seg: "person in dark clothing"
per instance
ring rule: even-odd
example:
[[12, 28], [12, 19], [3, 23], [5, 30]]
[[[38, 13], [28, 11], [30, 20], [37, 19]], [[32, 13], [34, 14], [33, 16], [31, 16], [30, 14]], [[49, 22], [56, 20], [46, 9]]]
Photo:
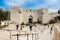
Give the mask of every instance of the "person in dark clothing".
[[30, 31], [32, 31], [32, 26], [30, 26]]
[[53, 28], [54, 27], [51, 27], [51, 32]]
[[51, 27], [50, 33], [50, 35], [53, 29], [53, 27]]
[[22, 26], [23, 27], [22, 25], [20, 29], [22, 30]]
[[17, 23], [16, 28], [18, 30], [19, 25]]

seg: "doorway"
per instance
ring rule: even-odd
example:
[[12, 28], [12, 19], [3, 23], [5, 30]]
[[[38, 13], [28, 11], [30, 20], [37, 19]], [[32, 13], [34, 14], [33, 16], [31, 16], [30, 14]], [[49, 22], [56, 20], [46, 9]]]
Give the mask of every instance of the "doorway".
[[33, 16], [31, 14], [29, 17], [29, 23], [32, 23], [33, 21]]

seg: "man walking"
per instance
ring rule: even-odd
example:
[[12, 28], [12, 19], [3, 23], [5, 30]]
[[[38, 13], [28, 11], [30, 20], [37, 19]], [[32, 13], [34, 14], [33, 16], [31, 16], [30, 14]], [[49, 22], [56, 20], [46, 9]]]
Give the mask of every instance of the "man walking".
[[16, 28], [18, 30], [19, 25], [17, 23]]

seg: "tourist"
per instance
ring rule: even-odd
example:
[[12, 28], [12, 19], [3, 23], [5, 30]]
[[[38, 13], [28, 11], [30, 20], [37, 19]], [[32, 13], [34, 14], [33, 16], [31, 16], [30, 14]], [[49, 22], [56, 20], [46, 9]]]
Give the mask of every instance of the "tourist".
[[51, 27], [51, 32], [53, 28], [54, 27]]
[[52, 33], [53, 27], [51, 27], [50, 34]]
[[23, 28], [22, 24], [20, 30], [22, 30], [22, 26]]
[[30, 31], [32, 31], [32, 26], [30, 26]]
[[16, 28], [18, 30], [19, 25], [17, 23]]

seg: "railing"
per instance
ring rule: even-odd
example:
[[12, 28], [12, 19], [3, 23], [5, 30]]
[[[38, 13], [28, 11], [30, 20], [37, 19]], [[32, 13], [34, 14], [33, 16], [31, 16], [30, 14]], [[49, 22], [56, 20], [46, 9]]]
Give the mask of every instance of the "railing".
[[[29, 40], [29, 36], [32, 35], [32, 40], [37, 40], [37, 38], [36, 37], [38, 37], [38, 34], [37, 33], [26, 33], [26, 31], [21, 31], [21, 30], [9, 30], [9, 29], [0, 29], [0, 30], [9, 31], [10, 32], [10, 40], [12, 39], [12, 36], [17, 36], [17, 40], [19, 40], [19, 37], [20, 35], [23, 35], [23, 36], [26, 35], [27, 38], [27, 40]], [[19, 33], [16, 34], [14, 33], [14, 34], [12, 34], [13, 31], [18, 31]], [[25, 32], [21, 34], [21, 32]], [[35, 37], [34, 36], [35, 36]], [[35, 38], [35, 39], [34, 39]]]
[[[17, 40], [19, 40], [19, 36], [24, 35], [26, 35], [27, 39], [28, 40], [29, 40], [29, 35], [32, 35], [32, 40], [34, 40], [34, 37], [35, 39], [36, 40], [38, 39], [36, 38], [38, 35], [39, 34], [35, 34], [31, 33], [33, 34], [14, 34], [11, 36], [17, 36]], [[35, 35], [35, 37], [33, 36]]]

